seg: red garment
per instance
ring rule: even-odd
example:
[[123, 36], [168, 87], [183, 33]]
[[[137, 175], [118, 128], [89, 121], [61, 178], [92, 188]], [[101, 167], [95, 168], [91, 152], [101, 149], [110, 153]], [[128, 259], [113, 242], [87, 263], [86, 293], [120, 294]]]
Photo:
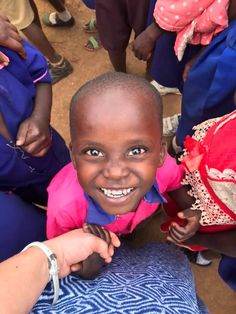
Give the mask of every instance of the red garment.
[[236, 227], [236, 140], [236, 110], [230, 114], [226, 115], [221, 118], [209, 120], [198, 126], [193, 138], [187, 137], [185, 142], [186, 154], [182, 159], [182, 163], [186, 171], [186, 176], [183, 183], [191, 185], [191, 194], [195, 197], [196, 201], [191, 208], [194, 210], [198, 209], [202, 211], [201, 224], [200, 231], [211, 232], [226, 230], [231, 229]]

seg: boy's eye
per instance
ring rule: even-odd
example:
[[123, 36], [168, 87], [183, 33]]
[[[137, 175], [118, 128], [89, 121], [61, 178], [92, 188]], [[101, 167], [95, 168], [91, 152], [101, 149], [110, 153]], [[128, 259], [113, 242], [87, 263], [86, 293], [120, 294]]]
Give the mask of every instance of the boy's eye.
[[146, 149], [144, 148], [137, 147], [132, 149], [128, 152], [128, 156], [134, 156], [144, 154], [146, 151]]
[[103, 157], [103, 153], [100, 151], [96, 149], [90, 149], [86, 150], [85, 154], [89, 155], [90, 156], [99, 157]]

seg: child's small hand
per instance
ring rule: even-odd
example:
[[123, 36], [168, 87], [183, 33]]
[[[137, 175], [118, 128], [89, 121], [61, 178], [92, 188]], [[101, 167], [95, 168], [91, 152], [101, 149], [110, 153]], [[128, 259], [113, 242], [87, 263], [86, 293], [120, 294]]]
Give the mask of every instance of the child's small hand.
[[45, 155], [49, 148], [50, 148], [51, 142], [51, 137], [50, 133], [49, 126], [46, 121], [41, 121], [31, 116], [25, 120], [21, 123], [18, 130], [17, 137], [16, 145], [19, 146], [28, 153], [32, 154], [33, 156], [38, 157]]
[[199, 222], [201, 217], [201, 211], [195, 210], [197, 211], [189, 210], [191, 209], [187, 209], [183, 211], [178, 213], [178, 217], [186, 220], [186, 224], [182, 226], [181, 226], [174, 222], [171, 225], [169, 229], [169, 234], [167, 238], [168, 241], [175, 243], [180, 242], [184, 242], [195, 234], [199, 228], [200, 224]]
[[137, 59], [145, 61], [148, 60], [151, 56], [151, 54], [155, 44], [155, 41], [148, 37], [144, 30], [131, 44], [131, 47], [133, 52]]
[[90, 233], [102, 239], [107, 242], [108, 245], [112, 244], [111, 243], [111, 236], [108, 230], [105, 229], [101, 226], [94, 224], [84, 224], [83, 228], [84, 232]]
[[[72, 272], [76, 270], [76, 272], [81, 278], [86, 279], [93, 279], [100, 273], [101, 269], [104, 265], [105, 260], [98, 255], [100, 254], [94, 253], [93, 254], [89, 256], [86, 260], [78, 264], [77, 266], [75, 265], [71, 268]], [[114, 252], [114, 247], [118, 247], [120, 244], [120, 242], [117, 236], [113, 233], [105, 229], [101, 226], [94, 224], [84, 224], [83, 229], [84, 232], [90, 233], [102, 239], [108, 243], [109, 247], [109, 254], [112, 256]]]

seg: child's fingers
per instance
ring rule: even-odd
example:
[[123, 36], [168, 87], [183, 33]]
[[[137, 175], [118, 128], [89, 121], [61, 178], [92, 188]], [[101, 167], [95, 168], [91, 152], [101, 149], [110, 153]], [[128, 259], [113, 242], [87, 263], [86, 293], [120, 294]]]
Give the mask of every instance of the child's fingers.
[[111, 239], [109, 231], [103, 228], [104, 227], [99, 227], [98, 232], [99, 230], [100, 236], [101, 238], [105, 240], [108, 244], [109, 246], [111, 243]]
[[201, 211], [200, 210], [196, 210], [186, 209], [186, 210], [179, 212], [177, 213], [179, 214], [177, 214], [179, 218], [184, 219], [190, 218], [195, 216], [199, 216], [201, 215]]
[[108, 231], [101, 226], [94, 224], [86, 224], [85, 226], [84, 224], [85, 232], [89, 232], [94, 235], [104, 240], [105, 241], [109, 244], [111, 243], [111, 239], [109, 231]]
[[169, 229], [170, 230], [174, 230], [180, 234], [181, 235], [185, 235], [186, 233], [186, 228], [177, 224], [178, 223], [172, 223]]
[[99, 231], [97, 227], [97, 225], [93, 224], [85, 224], [83, 228], [85, 232], [90, 233], [98, 237], [102, 238], [100, 235]]
[[171, 226], [169, 231], [169, 235], [177, 242], [183, 242], [187, 240], [192, 237], [195, 233], [195, 230], [192, 230], [188, 228], [184, 227], [179, 227], [177, 224], [177, 227]]
[[179, 241], [174, 240], [169, 234], [166, 239], [167, 241], [175, 244]]
[[173, 241], [179, 242], [183, 241], [184, 235], [174, 228], [170, 228], [169, 232], [169, 236], [173, 239], [175, 240]]
[[16, 144], [17, 146], [21, 146], [25, 144], [27, 136], [29, 129], [28, 131], [28, 127], [23, 124], [21, 125], [20, 126], [17, 133], [17, 137]]

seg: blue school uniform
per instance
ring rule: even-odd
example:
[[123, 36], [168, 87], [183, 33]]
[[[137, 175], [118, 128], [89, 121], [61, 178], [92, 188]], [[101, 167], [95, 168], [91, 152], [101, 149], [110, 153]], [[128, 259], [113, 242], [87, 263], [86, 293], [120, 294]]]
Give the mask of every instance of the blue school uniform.
[[235, 20], [229, 24], [228, 28], [215, 37], [211, 43], [207, 47], [191, 68], [184, 85], [182, 103], [182, 110], [180, 123], [176, 135], [178, 143], [182, 145], [183, 142], [187, 134], [191, 135], [193, 134], [192, 127], [208, 119], [224, 115], [235, 110], [234, 99], [234, 94], [236, 90], [236, 20]]
[[[168, 32], [170, 33], [164, 33], [156, 42], [152, 55], [151, 67], [150, 71], [151, 73], [151, 77], [160, 84], [164, 86], [174, 88], [178, 88], [182, 93], [183, 87], [183, 81], [182, 77], [183, 73], [186, 63], [190, 61], [199, 51], [201, 49], [201, 45], [188, 45], [186, 49], [182, 60], [179, 62], [175, 54], [174, 49], [174, 45], [176, 38], [176, 33]], [[147, 25], [150, 25], [154, 20], [153, 14], [156, 2], [156, 0], [150, 0], [149, 12], [148, 16]]]
[[219, 268], [218, 270], [221, 277], [229, 286], [232, 289], [236, 292], [236, 257], [232, 257], [224, 255], [223, 255], [219, 264]]
[[95, 0], [83, 0], [84, 4], [90, 9], [95, 9]]
[[227, 28], [214, 38], [190, 69], [186, 80], [184, 83], [182, 77], [185, 66], [199, 51], [201, 46], [188, 45], [183, 58], [181, 62], [178, 61], [173, 49], [176, 36], [174, 32], [163, 35], [157, 42], [154, 50], [151, 71], [152, 78], [160, 84], [169, 87], [176, 87], [183, 93], [181, 111], [181, 118], [176, 135], [177, 141], [179, 145], [183, 145], [186, 135], [193, 135], [192, 127], [208, 119], [223, 115], [231, 112], [235, 109], [234, 100], [234, 93], [236, 89], [236, 21], [232, 21]]
[[6, 127], [11, 138], [11, 141], [6, 140], [0, 133], [0, 261], [16, 253], [20, 250], [28, 243], [34, 240], [40, 240], [45, 239], [45, 213], [41, 211], [32, 204], [32, 202], [39, 204], [46, 205], [47, 199], [47, 194], [46, 189], [53, 176], [66, 164], [70, 161], [69, 153], [64, 141], [55, 130], [51, 127], [52, 145], [47, 153], [42, 157], [34, 157], [15, 146], [17, 132], [20, 124], [31, 115], [34, 108], [34, 104], [36, 89], [35, 84], [40, 83], [50, 83], [51, 79], [47, 69], [47, 63], [43, 56], [34, 48], [26, 42], [24, 42], [25, 49], [27, 54], [27, 59], [23, 60], [18, 54], [4, 47], [0, 47], [0, 49], [10, 60], [9, 65], [4, 67], [0, 71], [0, 111], [3, 117]]

